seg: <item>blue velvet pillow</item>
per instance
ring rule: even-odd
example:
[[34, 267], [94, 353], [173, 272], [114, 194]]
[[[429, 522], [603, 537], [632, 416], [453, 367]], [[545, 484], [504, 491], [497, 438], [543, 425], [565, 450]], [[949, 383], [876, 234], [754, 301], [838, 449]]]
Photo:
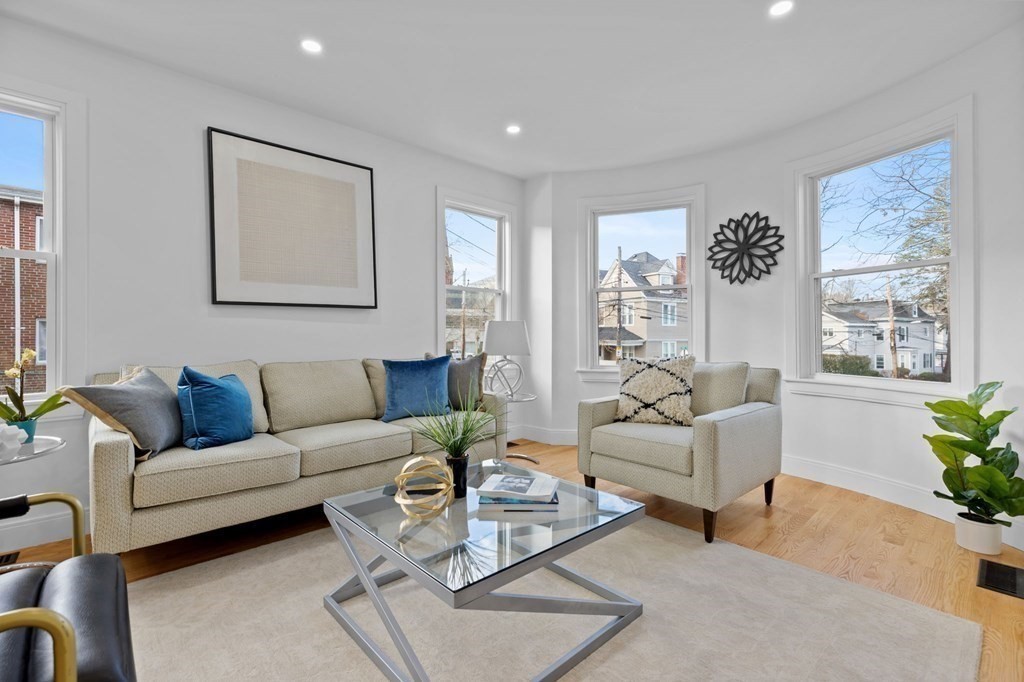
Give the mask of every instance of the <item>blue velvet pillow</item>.
[[435, 414], [446, 414], [450, 412], [448, 388], [448, 371], [450, 356], [425, 360], [403, 361], [383, 360], [386, 373], [386, 409], [381, 421], [387, 422], [410, 416], [425, 416]]
[[182, 371], [177, 385], [178, 399], [182, 420], [184, 445], [195, 450], [246, 440], [253, 436], [252, 402], [246, 387], [236, 375], [231, 374], [218, 378], [205, 375], [185, 365]]

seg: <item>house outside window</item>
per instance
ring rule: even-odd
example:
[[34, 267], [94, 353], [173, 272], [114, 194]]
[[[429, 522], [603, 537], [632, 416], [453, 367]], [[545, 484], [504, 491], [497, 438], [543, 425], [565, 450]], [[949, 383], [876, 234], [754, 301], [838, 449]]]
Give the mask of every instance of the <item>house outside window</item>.
[[506, 319], [508, 292], [506, 283], [509, 226], [512, 219], [512, 208], [455, 191], [438, 188], [439, 253], [443, 275], [443, 335], [439, 342], [440, 351], [459, 359], [477, 355], [483, 351], [484, 331], [487, 321]]
[[676, 316], [677, 304], [673, 303], [662, 303], [662, 326], [672, 327], [676, 326]]
[[[39, 396], [57, 386], [59, 365], [54, 359], [56, 323], [50, 306], [57, 301], [58, 292], [55, 280], [56, 263], [52, 237], [53, 221], [44, 218], [61, 189], [54, 181], [55, 160], [60, 153], [55, 130], [59, 110], [48, 104], [9, 99], [0, 93], [0, 280], [7, 305], [0, 308], [0, 367], [9, 367], [29, 349], [37, 354], [36, 363], [25, 372], [25, 394]], [[3, 386], [14, 386], [14, 379], [2, 377]]]

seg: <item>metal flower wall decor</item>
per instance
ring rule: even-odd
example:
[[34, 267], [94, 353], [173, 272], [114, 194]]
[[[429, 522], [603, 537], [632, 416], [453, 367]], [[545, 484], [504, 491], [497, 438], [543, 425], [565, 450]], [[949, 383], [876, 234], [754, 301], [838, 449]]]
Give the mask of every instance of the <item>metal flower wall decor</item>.
[[783, 249], [779, 226], [771, 226], [767, 216], [761, 217], [758, 211], [753, 214], [744, 213], [741, 219], [729, 219], [728, 224], [720, 224], [719, 229], [713, 236], [714, 242], [709, 248], [709, 258], [712, 263], [712, 268], [720, 271], [722, 279], [728, 279], [730, 283], [744, 283], [749, 277], [759, 281], [762, 275], [770, 275], [771, 267], [779, 264], [775, 255]]

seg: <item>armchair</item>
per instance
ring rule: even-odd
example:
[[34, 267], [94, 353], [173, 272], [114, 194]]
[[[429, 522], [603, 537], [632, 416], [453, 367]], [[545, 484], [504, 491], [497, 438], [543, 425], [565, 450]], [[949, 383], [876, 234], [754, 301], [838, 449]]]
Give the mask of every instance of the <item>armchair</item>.
[[580, 401], [578, 416], [578, 466], [587, 486], [594, 487], [598, 478], [628, 486], [702, 508], [706, 542], [713, 542], [718, 510], [760, 485], [764, 486], [765, 503], [771, 505], [775, 477], [781, 472], [781, 410], [780, 371], [767, 368], [750, 368], [744, 363], [697, 363], [694, 374], [693, 427], [615, 422], [618, 396]]
[[84, 516], [81, 504], [75, 497], [61, 493], [44, 493], [0, 499], [0, 519], [25, 515], [33, 505], [49, 502], [60, 502], [71, 507], [73, 521], [72, 558], [60, 563], [29, 563], [0, 567], [0, 679], [13, 681], [51, 679], [56, 682], [95, 681], [132, 681], [136, 679], [128, 613], [126, 579], [120, 559], [112, 554], [85, 554]]

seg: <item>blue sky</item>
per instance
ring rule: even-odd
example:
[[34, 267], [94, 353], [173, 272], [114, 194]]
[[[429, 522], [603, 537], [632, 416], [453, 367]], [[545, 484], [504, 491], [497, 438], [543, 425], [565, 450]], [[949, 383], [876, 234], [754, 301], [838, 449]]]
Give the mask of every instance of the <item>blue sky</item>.
[[496, 276], [497, 220], [489, 217], [472, 214], [453, 209], [446, 209], [446, 226], [448, 238], [448, 249], [454, 263], [454, 283], [459, 284], [472, 284]]
[[43, 140], [44, 128], [41, 120], [21, 116], [0, 111], [0, 185], [8, 185], [37, 190], [43, 190], [44, 166], [43, 159], [44, 149]]
[[678, 208], [663, 210], [598, 216], [598, 263], [601, 270], [607, 270], [617, 257], [617, 247], [622, 246], [622, 256], [625, 260], [637, 252], [648, 251], [659, 258], [674, 261], [676, 254], [686, 252], [686, 208]]

